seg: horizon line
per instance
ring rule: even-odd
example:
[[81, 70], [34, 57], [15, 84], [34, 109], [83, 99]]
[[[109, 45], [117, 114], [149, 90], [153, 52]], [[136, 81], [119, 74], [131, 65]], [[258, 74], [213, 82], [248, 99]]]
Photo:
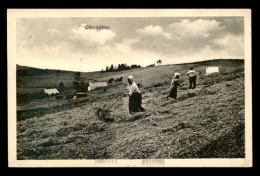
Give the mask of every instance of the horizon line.
[[[156, 65], [159, 66], [176, 65], [186, 64], [190, 64], [195, 63], [204, 62], [214, 60], [244, 60], [244, 58], [225, 58], [227, 59], [221, 58], [217, 58], [215, 59], [211, 59], [196, 61], [187, 62], [179, 63], [172, 64], [168, 64]], [[59, 71], [74, 72], [89, 73], [97, 72], [101, 72], [100, 70], [94, 71], [89, 71], [83, 72], [85, 71], [71, 70], [66, 70], [55, 69], [43, 68], [31, 66], [16, 64], [16, 65], [24, 67], [29, 67], [37, 69], [48, 70], [58, 71], [59, 70]], [[141, 68], [145, 68], [148, 66], [141, 66]], [[132, 64], [135, 65], [139, 65], [137, 64]], [[105, 69], [104, 72], [106, 72]]]

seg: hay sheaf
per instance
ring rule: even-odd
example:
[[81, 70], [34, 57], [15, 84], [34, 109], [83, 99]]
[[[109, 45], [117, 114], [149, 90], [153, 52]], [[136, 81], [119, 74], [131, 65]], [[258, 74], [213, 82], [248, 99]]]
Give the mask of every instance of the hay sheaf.
[[89, 125], [86, 129], [85, 133], [91, 134], [94, 133], [105, 131], [105, 130], [107, 127], [107, 125], [103, 123], [93, 123]]

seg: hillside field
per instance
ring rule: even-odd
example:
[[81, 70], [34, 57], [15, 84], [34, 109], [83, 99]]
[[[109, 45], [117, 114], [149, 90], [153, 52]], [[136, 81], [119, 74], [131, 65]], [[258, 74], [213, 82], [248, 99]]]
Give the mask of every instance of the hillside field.
[[[89, 92], [87, 98], [76, 100], [57, 100], [53, 98], [47, 99], [34, 100], [17, 105], [17, 159], [146, 159], [163, 158], [167, 159], [176, 158], [245, 158], [244, 143], [245, 108], [244, 71], [244, 60], [213, 60], [187, 64], [170, 65], [142, 68], [119, 72], [102, 72], [82, 73], [84, 79], [96, 79], [100, 81], [107, 81], [110, 77], [117, 78], [123, 75], [123, 82], [111, 85], [106, 93], [97, 91]], [[70, 89], [74, 80], [74, 72], [59, 71], [43, 71], [37, 75], [27, 74], [17, 75], [17, 93], [35, 91], [40, 88], [57, 88], [61, 81]], [[141, 91], [143, 96], [143, 106], [147, 111], [129, 115], [128, 110], [128, 98], [124, 97], [112, 107], [109, 117], [113, 122], [98, 118], [96, 114], [97, 108], [104, 108], [112, 103], [125, 92], [124, 87], [128, 75], [133, 75], [136, 83], [142, 81]], [[165, 99], [169, 91], [170, 80], [164, 74], [172, 77], [175, 72], [179, 72], [181, 76], [180, 81], [185, 85], [178, 89], [178, 100]], [[201, 72], [197, 80], [198, 85], [196, 89], [188, 89], [187, 78], [185, 74], [192, 65], [197, 72]], [[205, 71], [206, 66], [219, 66], [221, 73], [206, 76]]]

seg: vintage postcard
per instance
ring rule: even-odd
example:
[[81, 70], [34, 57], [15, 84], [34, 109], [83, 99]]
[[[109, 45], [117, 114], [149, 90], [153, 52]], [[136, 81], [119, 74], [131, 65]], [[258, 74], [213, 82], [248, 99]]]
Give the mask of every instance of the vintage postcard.
[[8, 155], [9, 167], [252, 167], [252, 106], [251, 45], [251, 9], [246, 9], [7, 9], [8, 63]]

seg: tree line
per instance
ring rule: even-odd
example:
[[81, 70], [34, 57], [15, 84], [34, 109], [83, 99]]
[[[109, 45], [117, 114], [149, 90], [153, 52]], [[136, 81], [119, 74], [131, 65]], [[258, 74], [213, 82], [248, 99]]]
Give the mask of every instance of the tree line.
[[107, 65], [105, 70], [102, 69], [102, 72], [114, 72], [119, 71], [128, 70], [136, 68], [141, 68], [141, 66], [139, 65], [134, 64], [130, 66], [129, 67], [126, 63], [124, 64], [118, 64], [118, 65], [117, 67], [112, 64], [110, 67], [108, 66]]

